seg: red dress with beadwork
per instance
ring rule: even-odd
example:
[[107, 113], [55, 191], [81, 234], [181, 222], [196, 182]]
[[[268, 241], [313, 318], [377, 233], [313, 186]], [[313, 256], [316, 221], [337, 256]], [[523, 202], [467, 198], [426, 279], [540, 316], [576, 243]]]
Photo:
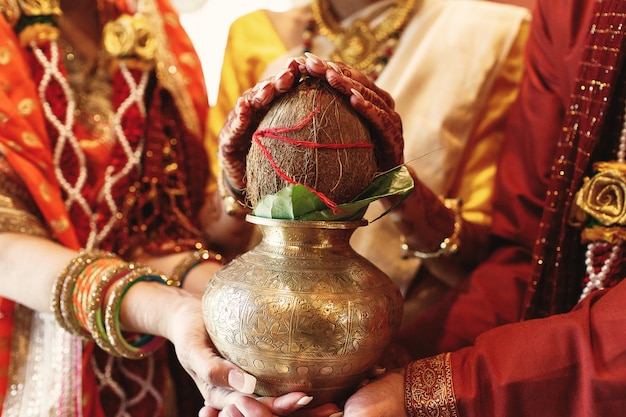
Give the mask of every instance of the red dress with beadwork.
[[[494, 215], [494, 254], [472, 274], [471, 279], [439, 305], [401, 331], [400, 340], [417, 357], [426, 357], [407, 366], [407, 411], [409, 415], [497, 416], [623, 416], [626, 405], [626, 290], [623, 243], [606, 233], [601, 238], [617, 243], [616, 257], [609, 263], [610, 250], [602, 252], [602, 245], [595, 246], [594, 258], [584, 256], [589, 244], [580, 237], [588, 225], [573, 219], [580, 188], [594, 175], [594, 162], [618, 160], [623, 117], [626, 79], [623, 66], [624, 23], [626, 19], [626, 1], [538, 0], [527, 50], [527, 68], [520, 91], [520, 98], [511, 116], [509, 132], [499, 169]], [[595, 198], [602, 208], [623, 211], [623, 185], [609, 184], [609, 199]], [[580, 299], [589, 280], [603, 277], [603, 289], [593, 288]], [[607, 229], [619, 232], [622, 224]], [[600, 267], [608, 263], [606, 274]]]
[[[141, 248], [155, 255], [191, 249], [203, 237], [196, 227], [208, 176], [208, 166], [203, 141], [208, 102], [199, 60], [173, 9], [167, 0], [134, 1], [98, 1], [102, 25], [122, 17], [137, 18], [134, 3], [141, 4], [147, 24], [142, 27], [154, 37], [155, 43], [136, 44], [133, 53], [143, 59], [110, 60], [109, 89], [96, 89], [85, 95], [101, 95], [112, 110], [110, 123], [100, 123], [112, 130], [110, 136], [94, 134], [94, 126], [85, 122], [85, 114], [103, 116], [81, 105], [80, 93], [72, 90], [72, 74], [63, 63], [69, 64], [70, 59], [61, 39], [54, 38], [56, 28], [47, 12], [18, 22], [13, 12], [20, 6], [43, 10], [52, 2], [0, 2], [0, 185], [14, 180], [36, 207], [34, 214], [49, 232], [49, 237], [73, 249], [92, 247], [113, 251], [130, 260], [135, 249]], [[71, 381], [62, 381], [61, 386], [77, 398], [62, 393], [46, 414], [97, 416], [112, 415], [161, 416], [174, 411], [165, 409], [164, 398], [178, 387], [172, 386], [168, 353], [165, 347], [144, 361], [112, 360], [90, 342], [81, 347], [82, 355], [58, 370], [64, 373], [69, 366], [79, 370]], [[0, 406], [7, 415], [21, 415], [29, 405], [16, 394], [27, 396], [16, 382], [16, 363], [23, 363], [25, 352], [15, 341], [23, 333], [17, 319], [26, 312], [23, 307], [17, 314], [13, 301], [0, 298]], [[30, 389], [28, 400], [38, 400], [50, 394]], [[179, 409], [176, 415], [195, 415], [198, 409], [186, 414]], [[141, 55], [149, 49], [150, 57]]]

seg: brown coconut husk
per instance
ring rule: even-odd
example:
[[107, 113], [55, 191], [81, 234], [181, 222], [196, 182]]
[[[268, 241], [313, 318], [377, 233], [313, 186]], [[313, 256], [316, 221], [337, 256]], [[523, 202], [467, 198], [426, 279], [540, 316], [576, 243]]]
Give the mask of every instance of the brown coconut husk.
[[[321, 109], [303, 128], [278, 134], [292, 139], [323, 144], [341, 144], [372, 143], [367, 124], [350, 105], [349, 98], [330, 87], [326, 81], [313, 78], [306, 78], [300, 82], [298, 86], [276, 100], [260, 123], [257, 132], [263, 129], [292, 127], [303, 121], [317, 108], [321, 93]], [[324, 148], [312, 149], [265, 136], [259, 135], [260, 140], [270, 154], [279, 169], [288, 177], [323, 194], [337, 204], [349, 202], [372, 183], [377, 168], [374, 148], [353, 148], [331, 149]], [[290, 184], [275, 171], [260, 145], [253, 142], [247, 157], [247, 178], [246, 195], [249, 203], [253, 208], [265, 195], [274, 194]]]

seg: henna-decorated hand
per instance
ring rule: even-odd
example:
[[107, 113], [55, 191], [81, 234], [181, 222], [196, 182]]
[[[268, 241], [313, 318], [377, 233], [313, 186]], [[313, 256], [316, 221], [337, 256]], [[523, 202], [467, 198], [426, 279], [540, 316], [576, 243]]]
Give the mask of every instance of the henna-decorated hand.
[[401, 119], [394, 109], [395, 103], [389, 94], [375, 85], [372, 80], [358, 70], [343, 65], [325, 61], [314, 55], [308, 53], [306, 57], [292, 58], [284, 71], [257, 84], [242, 95], [229, 115], [218, 137], [220, 160], [224, 174], [230, 185], [238, 189], [245, 189], [245, 172], [246, 156], [250, 148], [252, 135], [274, 99], [278, 96], [290, 90], [303, 75], [326, 79], [332, 87], [344, 94], [349, 95], [351, 104], [371, 125], [372, 139], [376, 147], [379, 169], [385, 171], [403, 163], [403, 143]]
[[320, 78], [324, 76], [331, 86], [343, 94], [350, 95], [350, 101], [354, 109], [370, 123], [371, 136], [377, 151], [378, 164], [380, 171], [386, 171], [404, 163], [403, 151], [404, 145], [401, 119], [398, 113], [394, 111], [395, 102], [389, 93], [375, 85], [371, 79], [359, 70], [345, 65], [345, 64], [326, 61], [307, 52], [305, 61], [299, 60], [301, 64], [299, 70], [303, 73]]
[[276, 96], [288, 91], [301, 76], [298, 69], [299, 65], [295, 61], [291, 61], [287, 69], [273, 77], [266, 79], [243, 93], [229, 114], [225, 123], [218, 136], [220, 162], [226, 178], [230, 185], [238, 189], [243, 189], [245, 185], [245, 170], [246, 156], [250, 148], [252, 136], [260, 121], [266, 113], [271, 103]]

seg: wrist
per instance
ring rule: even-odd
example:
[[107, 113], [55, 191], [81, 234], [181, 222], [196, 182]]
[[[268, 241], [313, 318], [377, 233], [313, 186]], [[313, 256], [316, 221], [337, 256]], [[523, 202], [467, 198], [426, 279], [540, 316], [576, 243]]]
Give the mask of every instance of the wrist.
[[245, 190], [234, 187], [229, 181], [226, 175], [224, 175], [223, 170], [220, 170], [218, 176], [217, 182], [219, 194], [221, 198], [225, 210], [228, 215], [235, 215], [250, 212], [249, 208], [245, 204]]
[[430, 259], [442, 256], [449, 256], [457, 253], [461, 244], [461, 236], [463, 221], [461, 211], [461, 201], [457, 199], [444, 199], [443, 202], [447, 209], [453, 212], [453, 224], [452, 231], [448, 236], [443, 238], [436, 249], [432, 251], [426, 252], [415, 249], [411, 247], [404, 236], [401, 237], [401, 244], [402, 256], [405, 260], [410, 257], [414, 257], [422, 259]]

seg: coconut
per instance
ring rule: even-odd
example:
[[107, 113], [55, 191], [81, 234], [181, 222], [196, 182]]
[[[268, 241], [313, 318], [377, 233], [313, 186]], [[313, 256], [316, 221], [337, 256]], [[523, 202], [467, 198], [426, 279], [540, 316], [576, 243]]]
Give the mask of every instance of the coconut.
[[[246, 197], [253, 208], [265, 195], [274, 194], [293, 182], [304, 185], [322, 194], [336, 204], [349, 202], [371, 184], [377, 169], [374, 149], [367, 124], [350, 105], [349, 98], [331, 87], [326, 81], [315, 78], [305, 78], [294, 88], [274, 101], [259, 125], [247, 157], [246, 174], [247, 178]], [[319, 144], [311, 148], [307, 143]]]

